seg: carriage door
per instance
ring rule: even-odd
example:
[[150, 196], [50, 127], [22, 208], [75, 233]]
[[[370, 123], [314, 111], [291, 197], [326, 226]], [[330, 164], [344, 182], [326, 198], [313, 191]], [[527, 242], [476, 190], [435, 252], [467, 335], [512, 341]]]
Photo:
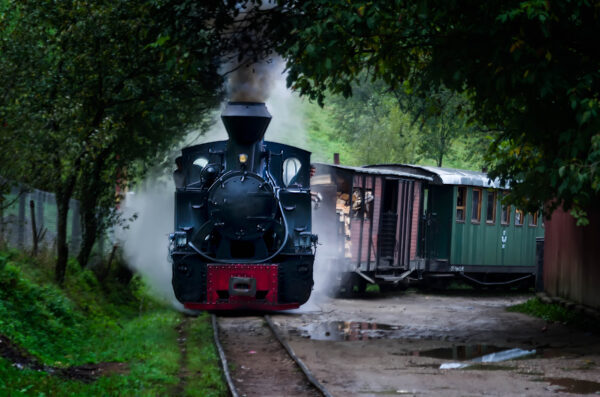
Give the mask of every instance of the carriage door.
[[432, 231], [436, 229], [433, 224], [435, 221], [435, 214], [432, 214], [431, 209], [431, 194], [429, 186], [424, 185], [422, 190], [421, 211], [419, 218], [419, 227], [418, 250], [417, 255], [422, 258], [428, 259], [431, 258], [431, 246], [430, 244], [433, 239]]
[[394, 262], [394, 255], [396, 247], [396, 232], [398, 216], [398, 180], [392, 179], [386, 179], [383, 191], [383, 199], [381, 213], [381, 228], [379, 236], [379, 245], [380, 251], [379, 256], [380, 266], [391, 266]]

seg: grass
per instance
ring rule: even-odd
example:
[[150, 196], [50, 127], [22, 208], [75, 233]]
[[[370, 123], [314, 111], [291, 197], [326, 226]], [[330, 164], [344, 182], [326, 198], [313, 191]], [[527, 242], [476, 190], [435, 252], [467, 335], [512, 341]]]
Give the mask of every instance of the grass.
[[[92, 382], [69, 379], [41, 371], [17, 368], [5, 358], [0, 358], [0, 395], [73, 396], [148, 396], [169, 395], [180, 382], [181, 351], [177, 343], [178, 336], [176, 328], [183, 320], [183, 315], [151, 297], [143, 281], [135, 277], [125, 286], [113, 278], [100, 285], [92, 271], [82, 269], [74, 262], [69, 263], [66, 282], [62, 288], [53, 283], [52, 260], [30, 258], [16, 251], [2, 250], [0, 254], [0, 333], [45, 365], [57, 368], [65, 368], [87, 364], [122, 362], [124, 370], [102, 376]], [[185, 394], [191, 396], [225, 396], [225, 386], [221, 379], [217, 358], [210, 336], [211, 326], [205, 315], [192, 320], [189, 339], [186, 346], [188, 351], [187, 371], [190, 375], [186, 384]]]
[[511, 312], [518, 312], [541, 318], [546, 321], [551, 322], [558, 322], [576, 328], [597, 333], [600, 333], [600, 325], [597, 320], [584, 314], [573, 311], [554, 303], [546, 304], [536, 297], [529, 300], [523, 303], [509, 307], [507, 310]]
[[206, 313], [192, 321], [188, 333], [188, 352], [187, 357], [188, 361], [187, 366], [189, 371], [193, 374], [187, 384], [186, 391], [186, 396], [193, 396], [197, 390], [203, 390], [202, 395], [208, 397], [215, 397], [225, 395], [226, 393], [225, 385], [222, 381], [220, 369], [213, 364], [218, 360], [216, 351], [213, 344], [207, 342], [213, 340], [212, 327], [210, 323], [210, 318]]

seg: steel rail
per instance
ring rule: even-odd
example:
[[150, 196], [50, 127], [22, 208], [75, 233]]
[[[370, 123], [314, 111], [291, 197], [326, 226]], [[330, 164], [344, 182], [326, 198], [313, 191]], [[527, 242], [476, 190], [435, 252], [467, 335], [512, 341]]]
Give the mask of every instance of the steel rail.
[[[308, 368], [296, 354], [294, 351], [284, 338], [280, 334], [277, 327], [273, 322], [269, 315], [265, 315], [264, 318], [271, 331], [277, 340], [286, 351], [290, 358], [295, 362], [309, 382], [316, 389], [325, 397], [333, 397], [320, 382], [316, 378]], [[233, 381], [230, 373], [227, 359], [223, 348], [220, 342], [219, 337], [217, 315], [211, 314], [213, 330], [214, 342], [217, 349], [220, 363], [223, 371], [223, 375], [226, 381], [229, 392], [232, 397], [239, 397], [240, 395]]]
[[218, 325], [216, 315], [211, 314], [213, 330], [214, 342], [218, 352], [219, 359], [228, 388], [229, 392], [232, 397], [240, 397], [231, 377], [227, 360], [222, 346], [219, 339]]
[[287, 342], [281, 335], [269, 315], [265, 315], [264, 317], [271, 330], [279, 342], [284, 348], [292, 359], [298, 366], [302, 371], [310, 383], [325, 397], [333, 397], [320, 382], [316, 378], [304, 363], [295, 353], [291, 347]]

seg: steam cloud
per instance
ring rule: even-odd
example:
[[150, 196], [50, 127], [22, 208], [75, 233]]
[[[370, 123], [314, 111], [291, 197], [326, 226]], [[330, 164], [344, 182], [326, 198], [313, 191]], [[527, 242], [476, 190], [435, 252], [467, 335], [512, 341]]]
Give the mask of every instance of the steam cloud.
[[[175, 300], [171, 284], [172, 275], [171, 265], [168, 259], [168, 236], [173, 230], [174, 204], [174, 185], [170, 175], [174, 168], [165, 170], [163, 176], [145, 181], [132, 193], [127, 196], [123, 208], [127, 218], [136, 212], [138, 219], [131, 223], [129, 229], [117, 233], [126, 257], [132, 269], [143, 276], [157, 296], [170, 302], [179, 310], [183, 310], [182, 305]], [[264, 100], [273, 118], [265, 136], [266, 140], [297, 146], [309, 150], [307, 134], [304, 123], [302, 99], [286, 88], [286, 81], [282, 61], [276, 60], [238, 73], [231, 77], [232, 100], [246, 100], [259, 101]], [[332, 277], [329, 267], [332, 262], [326, 246], [319, 246], [314, 269], [315, 289], [308, 303], [302, 307], [300, 311], [318, 310], [318, 304], [327, 298], [325, 292]], [[213, 141], [227, 139], [227, 134], [219, 118], [215, 117], [216, 122], [211, 129], [199, 137], [199, 132], [193, 132], [182, 142], [181, 147]], [[242, 79], [243, 73], [249, 73], [253, 80], [246, 84]], [[313, 224], [313, 230], [318, 229], [318, 224]], [[320, 222], [316, 216], [312, 222]]]
[[146, 181], [136, 192], [127, 195], [123, 208], [123, 213], [129, 217], [135, 213], [139, 217], [130, 224], [128, 229], [123, 230], [118, 233], [118, 239], [122, 241], [125, 258], [132, 270], [142, 275], [156, 297], [171, 303], [177, 310], [183, 310], [183, 306], [176, 300], [171, 284], [171, 265], [168, 259], [168, 236], [173, 230], [174, 203], [173, 196], [174, 185], [172, 181], [165, 182], [164, 177], [159, 180]]

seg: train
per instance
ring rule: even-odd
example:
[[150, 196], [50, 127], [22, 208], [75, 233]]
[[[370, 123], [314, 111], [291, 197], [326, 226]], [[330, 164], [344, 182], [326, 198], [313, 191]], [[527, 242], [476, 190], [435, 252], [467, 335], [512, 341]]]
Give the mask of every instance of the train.
[[312, 233], [310, 181], [310, 152], [288, 145], [263, 140], [272, 117], [263, 102], [228, 102], [220, 117], [228, 134], [228, 140], [210, 142], [183, 148], [176, 161], [177, 169], [173, 174], [175, 186], [174, 232], [169, 235], [169, 256], [172, 263], [172, 284], [176, 299], [190, 310], [281, 310], [298, 308], [309, 299], [313, 285], [313, 267], [318, 236]]
[[462, 280], [476, 287], [516, 286], [527, 289], [541, 279], [543, 241], [544, 231], [543, 218], [540, 213], [528, 213], [503, 203], [502, 198], [511, 188], [491, 179], [483, 172], [404, 164], [381, 164], [353, 167], [336, 164], [314, 163], [315, 174], [311, 181], [312, 191], [321, 198], [313, 217], [320, 220], [314, 227], [325, 247], [320, 254], [329, 256], [320, 261], [328, 266], [327, 273], [334, 291], [344, 294], [362, 293], [368, 284], [377, 284], [382, 290], [407, 287], [411, 282], [435, 288], [445, 288], [451, 281]]

